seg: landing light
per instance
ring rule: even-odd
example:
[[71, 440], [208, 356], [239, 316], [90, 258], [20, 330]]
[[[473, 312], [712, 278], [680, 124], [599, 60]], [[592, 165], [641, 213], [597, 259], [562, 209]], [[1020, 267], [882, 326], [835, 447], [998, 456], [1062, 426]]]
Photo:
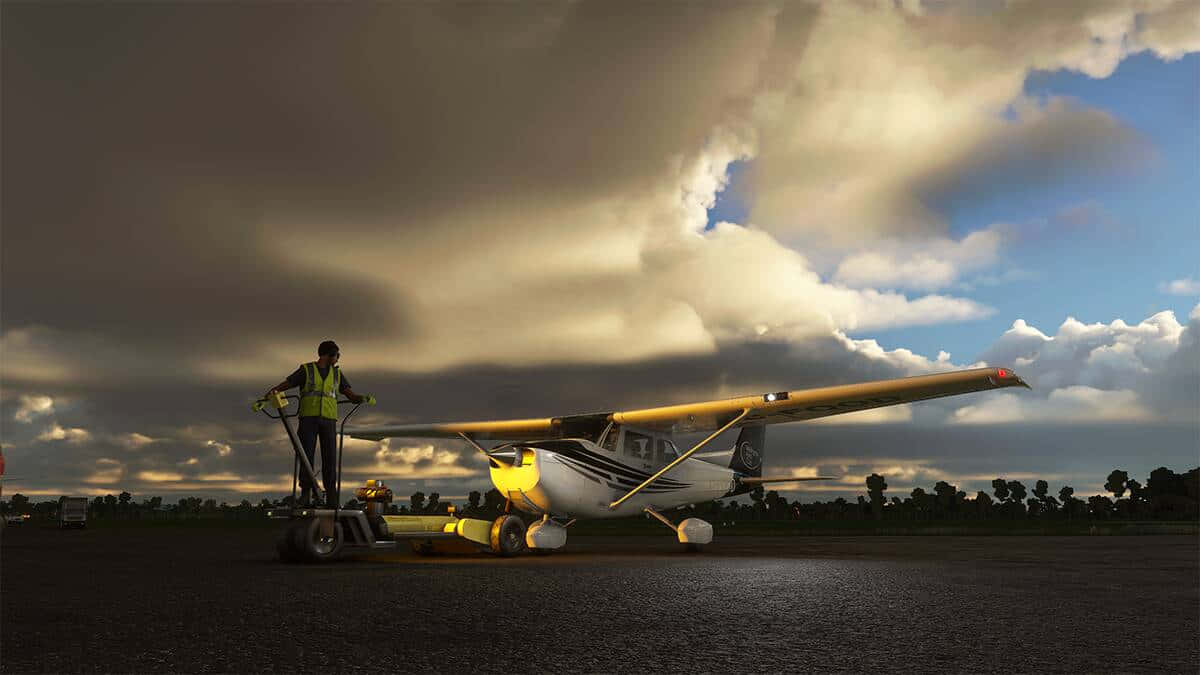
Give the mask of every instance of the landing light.
[[780, 400], [788, 400], [788, 392], [784, 392], [780, 392], [772, 393], [765, 394], [763, 398], [765, 402], [774, 402]]

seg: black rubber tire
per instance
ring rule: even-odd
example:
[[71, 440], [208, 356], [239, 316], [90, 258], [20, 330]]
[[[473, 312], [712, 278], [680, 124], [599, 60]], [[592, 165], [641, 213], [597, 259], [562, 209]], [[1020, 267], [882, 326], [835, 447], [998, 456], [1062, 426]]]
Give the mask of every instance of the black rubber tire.
[[344, 543], [342, 526], [340, 522], [334, 522], [332, 541], [323, 541], [320, 534], [320, 521], [316, 518], [309, 518], [297, 521], [291, 540], [293, 549], [297, 552], [298, 560], [302, 562], [313, 563], [322, 563], [329, 562], [337, 558]]
[[512, 515], [502, 515], [494, 521], [491, 530], [491, 549], [493, 553], [505, 557], [516, 555], [526, 550], [526, 544], [525, 539], [526, 527], [524, 523], [519, 517]]
[[285, 563], [295, 563], [300, 561], [300, 556], [293, 543], [295, 536], [294, 530], [301, 521], [290, 521], [278, 531], [275, 544], [279, 560]]

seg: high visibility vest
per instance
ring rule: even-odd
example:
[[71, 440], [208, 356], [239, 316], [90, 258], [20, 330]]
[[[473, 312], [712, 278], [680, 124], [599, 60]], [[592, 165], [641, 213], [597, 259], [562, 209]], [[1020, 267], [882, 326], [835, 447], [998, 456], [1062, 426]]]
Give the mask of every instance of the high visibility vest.
[[337, 420], [337, 396], [340, 389], [340, 370], [335, 366], [330, 367], [327, 375], [322, 379], [316, 361], [304, 364], [306, 379], [301, 391], [298, 415], [302, 417], [319, 417]]

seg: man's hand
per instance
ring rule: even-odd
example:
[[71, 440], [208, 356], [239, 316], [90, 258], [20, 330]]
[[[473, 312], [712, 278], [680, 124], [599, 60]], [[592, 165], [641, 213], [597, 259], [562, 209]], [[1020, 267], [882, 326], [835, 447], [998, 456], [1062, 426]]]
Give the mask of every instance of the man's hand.
[[287, 380], [285, 380], [270, 389], [264, 394], [263, 398], [267, 398], [271, 397], [274, 393], [279, 392], [287, 391], [291, 386]]

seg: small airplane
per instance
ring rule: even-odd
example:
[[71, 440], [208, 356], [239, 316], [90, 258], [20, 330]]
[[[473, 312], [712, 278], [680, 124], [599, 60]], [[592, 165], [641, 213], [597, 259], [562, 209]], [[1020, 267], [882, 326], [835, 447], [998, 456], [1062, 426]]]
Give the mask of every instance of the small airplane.
[[[662, 512], [692, 504], [746, 493], [765, 483], [828, 480], [834, 477], [763, 476], [766, 425], [799, 421], [967, 393], [1028, 385], [1009, 368], [993, 367], [847, 385], [773, 393], [681, 405], [546, 418], [350, 427], [346, 431], [351, 437], [375, 441], [395, 437], [458, 438], [467, 442], [488, 460], [491, 481], [512, 507], [541, 518], [524, 531], [507, 533], [513, 537], [522, 535], [528, 549], [554, 549], [566, 544], [566, 528], [578, 518], [616, 518], [645, 512], [675, 531], [681, 544], [706, 544], [712, 541], [712, 525], [695, 517], [674, 525]], [[741, 431], [732, 447], [714, 452], [699, 453], [720, 434], [735, 427]], [[681, 453], [674, 441], [675, 435], [712, 432], [703, 440]], [[484, 440], [508, 441], [487, 450], [479, 442]]]

